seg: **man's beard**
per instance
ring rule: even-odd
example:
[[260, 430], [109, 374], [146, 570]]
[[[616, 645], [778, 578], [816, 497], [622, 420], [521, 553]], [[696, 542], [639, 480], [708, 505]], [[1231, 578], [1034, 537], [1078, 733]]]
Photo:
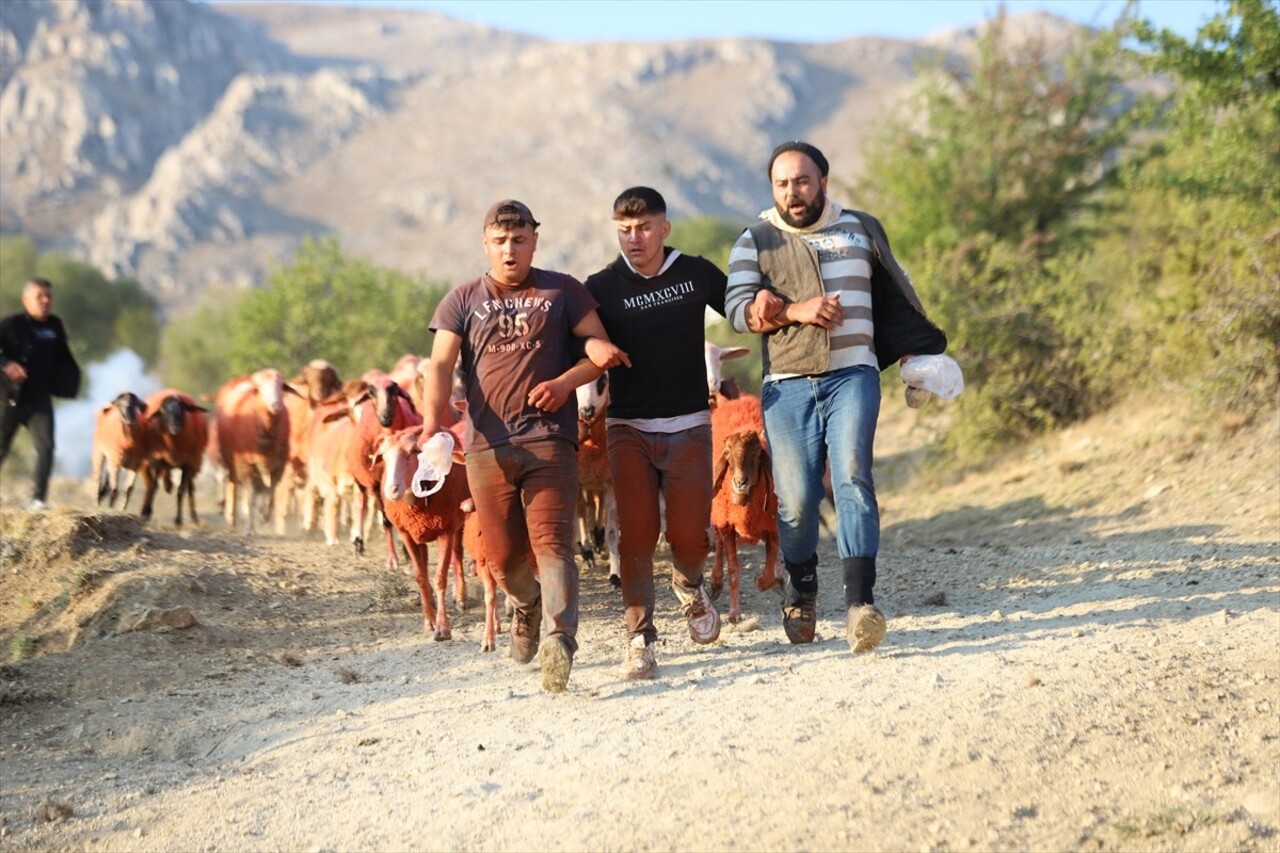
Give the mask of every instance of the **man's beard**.
[[825, 208], [825, 191], [820, 189], [818, 194], [811, 203], [805, 206], [804, 210], [798, 218], [793, 218], [787, 209], [775, 203], [775, 207], [783, 221], [791, 227], [799, 229], [808, 228], [819, 220]]

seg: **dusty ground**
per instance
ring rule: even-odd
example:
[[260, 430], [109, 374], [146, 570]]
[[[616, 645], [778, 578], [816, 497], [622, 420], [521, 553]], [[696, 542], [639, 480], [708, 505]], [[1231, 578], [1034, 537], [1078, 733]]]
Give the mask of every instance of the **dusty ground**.
[[[819, 643], [804, 648], [784, 643], [776, 597], [744, 584], [746, 623], [709, 648], [691, 644], [672, 598], [661, 598], [659, 680], [626, 685], [613, 675], [625, 641], [619, 604], [601, 574], [585, 575], [581, 647], [568, 694], [544, 696], [537, 671], [496, 654], [480, 654], [481, 609], [457, 613], [451, 644], [422, 637], [408, 581], [340, 548], [266, 534], [251, 542], [224, 530], [205, 495], [206, 527], [180, 531], [162, 523], [141, 531], [127, 516], [93, 513], [79, 484], [59, 483], [57, 511], [36, 515], [14, 509], [26, 487], [6, 472], [0, 605], [0, 641], [11, 662], [0, 671], [0, 845], [9, 850], [1058, 849], [1280, 850], [1280, 422], [1275, 414], [1184, 428], [1174, 407], [1133, 407], [1053, 437], [979, 474], [914, 479], [921, 436], [915, 413], [889, 406], [879, 443], [884, 527], [879, 598], [890, 617], [890, 636], [877, 652], [856, 659], [846, 649], [832, 560], [824, 571]], [[195, 627], [135, 626], [147, 609], [189, 608]]]

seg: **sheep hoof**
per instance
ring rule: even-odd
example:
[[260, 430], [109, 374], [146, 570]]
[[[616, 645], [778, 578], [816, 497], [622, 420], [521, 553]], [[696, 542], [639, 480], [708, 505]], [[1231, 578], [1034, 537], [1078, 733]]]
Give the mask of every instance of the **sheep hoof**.
[[617, 589], [621, 589], [621, 582], [620, 575], [616, 574], [611, 574], [609, 578], [609, 582], [612, 588]]
[[352, 540], [357, 555], [362, 556], [364, 555], [364, 542], [362, 537], [357, 537]]
[[757, 588], [760, 592], [764, 592], [779, 586], [781, 580], [777, 578], [768, 578], [762, 575], [757, 578], [756, 583]]
[[723, 581], [711, 581], [709, 584], [709, 595], [712, 600], [718, 600], [723, 591]]
[[727, 618], [730, 623], [736, 625], [742, 621], [742, 617], [740, 612], [733, 611], [731, 610], [728, 615]]
[[490, 653], [496, 651], [496, 642], [494, 641], [487, 640], [482, 643], [480, 649], [482, 653]]
[[451, 640], [451, 630], [447, 628], [443, 629], [437, 629], [434, 634], [434, 640], [438, 642], [447, 641]]

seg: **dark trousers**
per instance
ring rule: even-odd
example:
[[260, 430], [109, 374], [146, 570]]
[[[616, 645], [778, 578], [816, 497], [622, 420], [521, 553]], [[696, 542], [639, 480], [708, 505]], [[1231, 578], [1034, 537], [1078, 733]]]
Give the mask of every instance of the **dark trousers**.
[[51, 397], [46, 396], [30, 401], [21, 401], [14, 405], [0, 404], [0, 468], [6, 459], [19, 426], [26, 426], [32, 438], [36, 453], [36, 462], [32, 495], [33, 500], [45, 501], [54, 458], [54, 433], [53, 406]]

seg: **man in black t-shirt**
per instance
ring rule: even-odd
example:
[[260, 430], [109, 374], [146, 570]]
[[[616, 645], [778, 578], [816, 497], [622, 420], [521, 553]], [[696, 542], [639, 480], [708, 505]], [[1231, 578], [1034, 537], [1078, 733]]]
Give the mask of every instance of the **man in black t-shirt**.
[[712, 490], [712, 446], [704, 352], [706, 307], [723, 315], [726, 275], [712, 263], [663, 245], [670, 232], [663, 196], [649, 187], [632, 187], [618, 196], [613, 209], [621, 255], [609, 266], [587, 279], [586, 287], [599, 304], [598, 313], [612, 341], [630, 356], [630, 364], [609, 369], [610, 395], [607, 420], [607, 446], [618, 511], [620, 574], [629, 640], [621, 672], [626, 679], [651, 679], [656, 665], [654, 650], [657, 636], [653, 618], [655, 595], [653, 556], [660, 530], [659, 496], [666, 502], [666, 534], [675, 564], [672, 586], [683, 607], [692, 640], [703, 645], [717, 640], [721, 621], [704, 587], [703, 570], [710, 547], [708, 536]]
[[46, 507], [48, 485], [54, 458], [54, 425], [52, 396], [73, 397], [78, 393], [80, 372], [68, 345], [67, 335], [61, 319], [52, 313], [52, 285], [47, 279], [35, 278], [27, 281], [22, 294], [23, 310], [0, 321], [0, 431], [0, 467], [7, 456], [19, 426], [26, 426], [31, 435], [37, 456], [30, 508], [41, 509]]

